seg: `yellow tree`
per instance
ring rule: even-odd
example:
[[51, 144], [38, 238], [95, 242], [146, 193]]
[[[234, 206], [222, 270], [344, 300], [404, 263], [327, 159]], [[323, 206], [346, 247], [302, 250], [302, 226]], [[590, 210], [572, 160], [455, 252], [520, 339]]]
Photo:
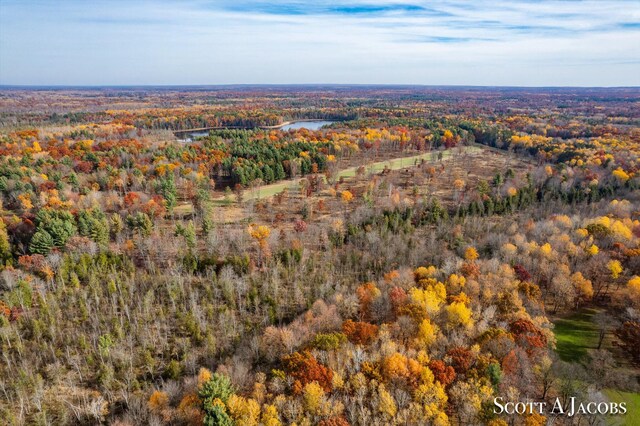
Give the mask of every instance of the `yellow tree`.
[[151, 395], [148, 401], [149, 408], [152, 412], [159, 413], [163, 410], [167, 408], [169, 404], [169, 400], [168, 395], [164, 392], [157, 390], [155, 390]]
[[590, 256], [594, 256], [598, 254], [599, 253], [599, 249], [595, 244], [591, 244], [590, 246], [585, 249], [586, 253]]
[[431, 286], [424, 290], [414, 287], [409, 292], [410, 297], [413, 302], [423, 307], [428, 314], [432, 315], [438, 313], [446, 298], [446, 291], [442, 283], [438, 283], [434, 286]]
[[261, 421], [264, 426], [281, 426], [282, 424], [279, 418], [277, 408], [273, 405], [264, 405], [262, 414]]
[[378, 387], [378, 391], [379, 401], [378, 410], [389, 418], [394, 418], [397, 413], [397, 406], [395, 401], [393, 397], [385, 388], [383, 384]]
[[341, 201], [346, 205], [350, 203], [352, 200], [354, 196], [353, 195], [350, 191], [346, 190], [344, 190], [343, 192], [342, 190], [340, 197], [341, 197]]
[[584, 277], [581, 272], [575, 272], [571, 277], [571, 282], [577, 294], [576, 305], [579, 304], [580, 300], [587, 300], [591, 299], [594, 293], [592, 282]]
[[340, 197], [341, 200], [344, 208], [344, 214], [346, 217], [347, 213], [347, 207], [352, 201], [354, 197], [352, 193], [347, 190], [345, 190], [341, 192]]
[[617, 179], [618, 182], [622, 184], [626, 183], [629, 179], [630, 178], [628, 174], [622, 169], [618, 168], [612, 172], [613, 176]]
[[420, 346], [427, 348], [431, 346], [436, 340], [439, 329], [437, 325], [433, 324], [429, 319], [424, 319], [420, 324], [418, 328], [418, 334], [417, 339]]
[[[4, 268], [6, 262], [11, 259], [11, 248], [9, 240], [8, 235], [4, 221], [0, 217], [0, 271]], [[3, 209], [0, 203], [0, 211]]]
[[424, 366], [420, 374], [420, 382], [415, 392], [414, 396], [415, 400], [434, 411], [435, 412], [429, 415], [430, 417], [438, 411], [444, 408], [448, 398], [443, 385], [438, 381], [436, 381], [433, 373], [429, 368]]
[[464, 256], [465, 260], [469, 261], [471, 262], [477, 260], [479, 256], [477, 251], [474, 247], [470, 246], [465, 250]]
[[303, 391], [303, 399], [305, 408], [309, 413], [314, 415], [319, 414], [322, 410], [324, 401], [325, 393], [322, 387], [315, 381], [305, 384]]
[[257, 225], [251, 224], [248, 229], [250, 236], [256, 240], [260, 249], [261, 258], [260, 260], [262, 263], [262, 258], [268, 256], [269, 252], [268, 239], [271, 233], [271, 231], [269, 227], [265, 225]]
[[27, 211], [33, 208], [33, 204], [32, 202], [31, 195], [28, 193], [23, 193], [19, 195], [18, 194], [18, 199], [23, 210]]
[[469, 326], [472, 322], [472, 312], [464, 303], [460, 302], [453, 302], [445, 308], [447, 315], [447, 324], [453, 327], [460, 326]]
[[232, 393], [227, 402], [227, 406], [231, 416], [237, 425], [248, 426], [256, 426], [259, 424], [260, 406], [256, 401], [250, 398], [246, 398], [233, 394]]
[[610, 260], [607, 265], [607, 267], [609, 270], [613, 279], [617, 279], [619, 277], [623, 270], [621, 263], [617, 260]]
[[636, 305], [640, 305], [640, 276], [634, 276], [628, 281], [627, 286], [627, 290], [632, 304]]
[[209, 381], [212, 377], [212, 375], [211, 371], [206, 368], [202, 368], [199, 370], [198, 379], [198, 387], [200, 387], [205, 383]]

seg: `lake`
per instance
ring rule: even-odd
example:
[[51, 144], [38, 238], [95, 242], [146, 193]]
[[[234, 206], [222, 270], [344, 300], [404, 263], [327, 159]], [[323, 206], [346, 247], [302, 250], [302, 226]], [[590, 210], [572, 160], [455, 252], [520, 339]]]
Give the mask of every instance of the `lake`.
[[319, 121], [297, 121], [291, 122], [279, 128], [279, 130], [286, 131], [291, 130], [295, 130], [303, 128], [310, 130], [317, 130], [324, 126], [329, 125], [334, 123], [336, 121], [317, 120]]
[[[312, 121], [293, 121], [286, 124], [281, 127], [276, 128], [283, 131], [294, 130], [304, 128], [311, 130], [317, 130], [324, 126], [329, 125], [335, 123], [335, 121], [321, 120], [316, 120]], [[178, 139], [179, 142], [191, 142], [195, 139], [202, 137], [207, 137], [211, 133], [207, 130], [208, 131], [200, 131], [188, 133], [177, 132], [187, 137], [183, 139]]]

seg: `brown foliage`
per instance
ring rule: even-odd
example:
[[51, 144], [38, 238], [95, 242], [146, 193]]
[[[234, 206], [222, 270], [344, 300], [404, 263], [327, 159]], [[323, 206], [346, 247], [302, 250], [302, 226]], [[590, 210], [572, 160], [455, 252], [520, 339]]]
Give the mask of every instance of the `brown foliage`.
[[136, 204], [140, 199], [140, 195], [134, 192], [129, 192], [124, 196], [123, 200], [125, 207], [129, 208], [130, 207]]
[[394, 310], [397, 313], [398, 308], [405, 304], [407, 299], [407, 294], [405, 290], [400, 287], [396, 286], [389, 291], [389, 296], [394, 308]]
[[451, 359], [451, 364], [454, 369], [458, 374], [462, 374], [466, 373], [475, 361], [475, 357], [473, 353], [468, 349], [463, 347], [457, 347], [448, 351], [447, 354]]
[[525, 348], [529, 353], [537, 348], [544, 348], [547, 344], [547, 338], [538, 327], [534, 325], [530, 320], [520, 319], [510, 324], [509, 328], [517, 344]]
[[461, 266], [461, 271], [464, 276], [468, 278], [475, 278], [479, 275], [480, 271], [479, 266], [474, 262], [466, 262]]
[[620, 341], [618, 344], [622, 349], [630, 355], [634, 363], [640, 365], [640, 323], [636, 321], [626, 321], [620, 328], [615, 331], [615, 335]]
[[418, 323], [427, 317], [427, 313], [424, 307], [418, 304], [414, 303], [410, 303], [405, 305], [398, 308], [396, 312], [398, 316], [408, 316], [414, 320]]
[[445, 365], [444, 361], [438, 360], [432, 360], [429, 364], [429, 368], [434, 375], [435, 379], [441, 383], [445, 387], [452, 383], [455, 379], [456, 375], [454, 368], [450, 366]]
[[8, 320], [11, 314], [11, 309], [6, 303], [1, 300], [0, 301], [0, 315], [5, 316]]
[[523, 282], [528, 281], [532, 278], [529, 272], [521, 265], [518, 264], [513, 266], [513, 268], [515, 272], [518, 279]]
[[371, 342], [377, 335], [379, 326], [365, 322], [355, 322], [351, 320], [346, 320], [342, 326], [342, 331], [352, 343], [357, 344], [365, 345]]
[[380, 291], [373, 282], [369, 282], [359, 286], [356, 290], [356, 294], [360, 303], [360, 311], [362, 318], [366, 319], [370, 317], [370, 306], [373, 300], [379, 295]]
[[46, 260], [44, 256], [39, 254], [34, 254], [32, 255], [25, 255], [19, 257], [18, 262], [19, 266], [24, 269], [31, 272], [38, 272], [43, 270], [46, 265]]
[[340, 416], [335, 416], [327, 419], [324, 419], [318, 422], [318, 426], [347, 426], [351, 425], [349, 423], [344, 417]]
[[321, 364], [317, 360], [311, 353], [305, 351], [301, 353], [296, 352], [283, 358], [283, 363], [289, 374], [303, 386], [314, 381], [318, 382], [325, 392], [330, 392], [332, 388], [332, 384], [333, 374], [332, 370]]

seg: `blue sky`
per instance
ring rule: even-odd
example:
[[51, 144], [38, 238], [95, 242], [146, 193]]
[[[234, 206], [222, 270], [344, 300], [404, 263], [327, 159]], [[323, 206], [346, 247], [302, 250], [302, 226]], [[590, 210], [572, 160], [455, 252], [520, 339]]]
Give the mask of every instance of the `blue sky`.
[[640, 0], [445, 1], [379, 0], [338, 1], [179, 0], [0, 0], [0, 84], [49, 85], [76, 85], [255, 84], [320, 83], [559, 86], [640, 86]]

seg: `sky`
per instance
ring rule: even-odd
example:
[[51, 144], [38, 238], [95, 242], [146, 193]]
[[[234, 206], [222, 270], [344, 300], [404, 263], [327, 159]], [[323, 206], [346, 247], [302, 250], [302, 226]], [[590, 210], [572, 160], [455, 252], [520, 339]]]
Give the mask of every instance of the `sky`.
[[640, 86], [640, 0], [527, 0], [521, 1], [449, 0], [418, 1], [406, 0], [295, 1], [227, 0], [0, 0], [0, 85], [206, 85], [231, 84], [395, 84], [513, 86]]

